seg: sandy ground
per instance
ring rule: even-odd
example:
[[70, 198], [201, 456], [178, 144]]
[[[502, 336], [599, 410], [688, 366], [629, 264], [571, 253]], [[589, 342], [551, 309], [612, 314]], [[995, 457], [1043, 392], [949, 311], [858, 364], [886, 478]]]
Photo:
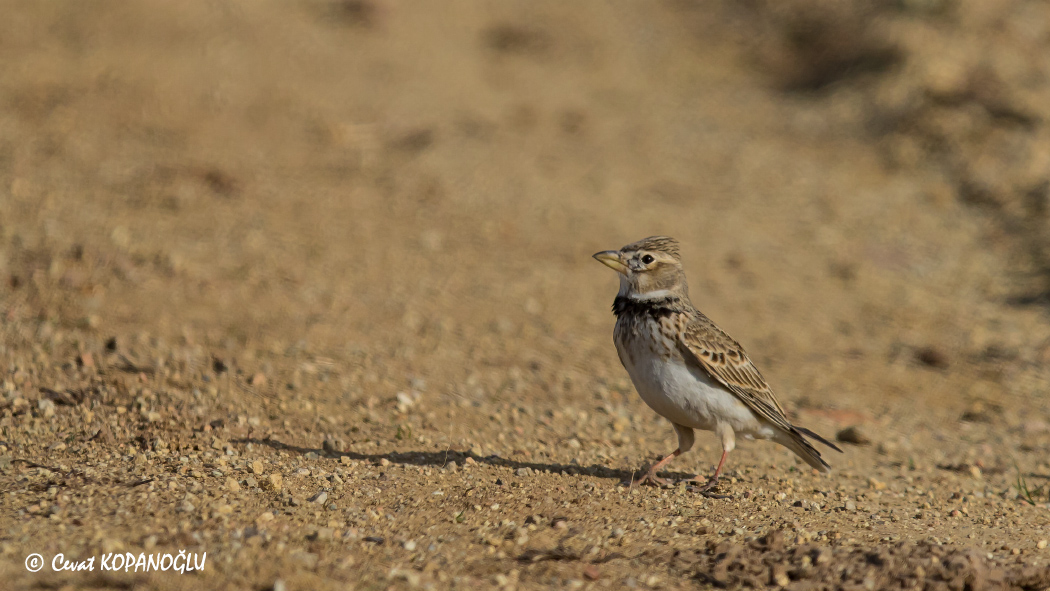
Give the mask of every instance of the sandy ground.
[[[339, 0], [89, 3], [0, 1], [0, 459], [0, 581], [10, 589], [722, 588], [1050, 588], [1050, 405], [1049, 228], [1050, 7], [1030, 2], [771, 3]], [[673, 430], [637, 398], [610, 342], [616, 278], [589, 255], [654, 233], [679, 237], [695, 304], [746, 346], [796, 421], [830, 437], [854, 426], [830, 476], [818, 476], [774, 444], [743, 442], [730, 458], [720, 501], [684, 490], [625, 487], [630, 476], [675, 446]], [[99, 556], [177, 553], [208, 554], [197, 573], [101, 571]], [[670, 466], [681, 477], [711, 470], [720, 450], [712, 434], [702, 434], [697, 449]], [[60, 551], [68, 560], [96, 559], [94, 572], [52, 572], [51, 559]], [[46, 559], [40, 573], [25, 569], [32, 552]]]

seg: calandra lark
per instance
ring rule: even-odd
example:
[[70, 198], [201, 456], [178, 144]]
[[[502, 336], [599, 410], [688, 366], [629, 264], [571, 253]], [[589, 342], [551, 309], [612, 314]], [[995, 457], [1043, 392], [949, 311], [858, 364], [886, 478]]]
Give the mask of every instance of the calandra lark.
[[[830, 472], [830, 467], [805, 437], [812, 438], [838, 451], [838, 447], [811, 431], [791, 424], [770, 387], [739, 344], [694, 307], [689, 298], [687, 283], [680, 260], [678, 241], [668, 237], [650, 237], [615, 250], [596, 253], [594, 258], [620, 273], [620, 288], [613, 305], [616, 321], [614, 339], [619, 357], [644, 402], [656, 412], [671, 422], [678, 436], [678, 448], [651, 467], [639, 483], [666, 484], [656, 473], [674, 458], [687, 451], [694, 445], [694, 429], [714, 431], [721, 441], [723, 452], [713, 476], [699, 490], [706, 495], [716, 485], [728, 453], [734, 449], [737, 434], [749, 439], [772, 440], [790, 449], [808, 464], [821, 472]], [[699, 475], [690, 482], [701, 482]]]

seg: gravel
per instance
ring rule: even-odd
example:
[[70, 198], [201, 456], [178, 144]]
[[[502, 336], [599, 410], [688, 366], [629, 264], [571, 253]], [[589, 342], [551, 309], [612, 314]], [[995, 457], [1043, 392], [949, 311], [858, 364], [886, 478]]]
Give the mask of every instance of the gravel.
[[[952, 3], [947, 15], [926, 2], [867, 3], [876, 13], [857, 19], [856, 6], [719, 2], [597, 4], [502, 2], [482, 9], [357, 0], [296, 5], [240, 2], [234, 15], [206, 3], [25, 3], [0, 29], [11, 67], [0, 68], [0, 507], [0, 578], [7, 589], [168, 588], [580, 588], [1046, 588], [1050, 438], [1050, 323], [1046, 314], [1048, 72], [1042, 56], [1050, 15], [1040, 2]], [[663, 488], [630, 486], [632, 478], [675, 447], [674, 431], [637, 397], [610, 341], [615, 280], [588, 255], [657, 232], [678, 236], [696, 303], [749, 350], [793, 421], [844, 443], [829, 476], [815, 474], [778, 445], [738, 438], [716, 500], [700, 497], [679, 484]], [[208, 552], [207, 568], [197, 575], [28, 572], [26, 557]], [[715, 436], [698, 432], [695, 447], [667, 467], [671, 480], [710, 474], [721, 450]]]

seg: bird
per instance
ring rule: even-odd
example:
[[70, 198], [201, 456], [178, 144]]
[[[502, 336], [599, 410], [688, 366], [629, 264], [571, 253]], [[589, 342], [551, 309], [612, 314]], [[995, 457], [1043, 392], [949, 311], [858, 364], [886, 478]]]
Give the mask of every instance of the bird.
[[841, 453], [837, 446], [809, 429], [792, 424], [767, 382], [741, 345], [691, 304], [677, 239], [665, 236], [652, 236], [613, 250], [598, 252], [592, 257], [619, 273], [619, 290], [612, 307], [615, 316], [614, 341], [618, 355], [642, 400], [654, 411], [671, 422], [678, 439], [678, 448], [650, 467], [643, 477], [631, 483], [664, 486], [670, 482], [657, 476], [657, 471], [694, 446], [694, 430], [713, 431], [722, 445], [722, 454], [712, 477], [704, 483], [700, 475], [688, 481], [704, 496], [726, 498], [710, 492], [716, 488], [728, 454], [735, 448], [737, 436], [757, 440], [770, 440], [787, 448], [820, 473], [829, 473], [830, 466], [808, 439], [815, 440]]

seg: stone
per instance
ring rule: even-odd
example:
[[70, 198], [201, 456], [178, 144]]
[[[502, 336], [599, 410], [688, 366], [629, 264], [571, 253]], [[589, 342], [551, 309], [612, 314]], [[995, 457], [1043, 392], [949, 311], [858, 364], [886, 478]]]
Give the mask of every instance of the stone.
[[585, 567], [583, 571], [583, 574], [585, 578], [591, 581], [596, 581], [601, 578], [601, 574], [598, 566], [594, 564], [590, 564]]
[[323, 541], [328, 540], [332, 540], [334, 537], [335, 531], [333, 528], [325, 527], [321, 527], [316, 530], [312, 537], [315, 540]]
[[52, 418], [55, 414], [55, 405], [53, 401], [45, 398], [39, 400], [37, 405], [40, 416], [46, 419]]
[[268, 476], [264, 481], [264, 485], [267, 489], [275, 491], [280, 491], [283, 485], [283, 476], [279, 473], [273, 473]]
[[856, 445], [869, 445], [872, 441], [856, 426], [852, 426], [841, 430], [836, 434], [836, 439], [841, 442]]

